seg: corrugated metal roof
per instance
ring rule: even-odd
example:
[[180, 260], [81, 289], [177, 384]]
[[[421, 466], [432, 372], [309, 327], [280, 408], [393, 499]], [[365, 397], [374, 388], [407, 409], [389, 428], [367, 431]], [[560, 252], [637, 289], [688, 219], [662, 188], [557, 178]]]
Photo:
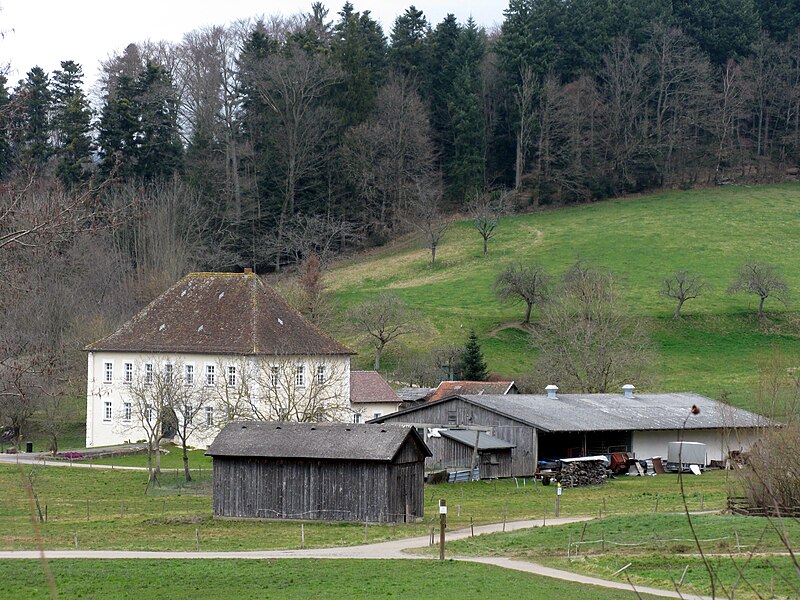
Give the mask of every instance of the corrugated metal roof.
[[[495, 437], [482, 431], [478, 439], [478, 450], [495, 450], [510, 449], [516, 447], [516, 445]], [[474, 448], [477, 430], [453, 430], [455, 429], [443, 430], [439, 429], [439, 434]]]
[[[746, 428], [766, 426], [775, 423], [764, 417], [694, 393], [658, 393], [654, 394], [638, 394], [628, 399], [622, 394], [561, 394], [555, 399], [542, 395], [513, 394], [509, 395], [460, 395], [440, 400], [434, 404], [449, 402], [454, 398], [458, 398], [545, 431], [554, 432], [659, 430], [692, 429], [708, 429], [728, 427]], [[372, 421], [399, 420], [414, 422], [411, 413], [429, 408], [432, 403], [424, 403]], [[699, 414], [690, 414], [693, 405], [700, 409]]]
[[416, 441], [425, 457], [432, 455], [414, 428], [406, 425], [382, 425], [322, 423], [254, 422], [237, 422], [224, 427], [205, 453], [211, 456], [243, 456], [254, 457], [381, 461], [390, 462], [409, 437]]
[[[467, 401], [495, 411], [547, 431], [578, 431], [655, 430], [696, 429], [730, 427], [756, 427], [770, 424], [766, 418], [694, 393], [661, 393], [657, 394], [638, 394], [632, 398], [627, 398], [622, 394], [560, 394], [555, 400], [543, 395], [459, 396]], [[700, 409], [699, 414], [690, 414], [693, 405]]]

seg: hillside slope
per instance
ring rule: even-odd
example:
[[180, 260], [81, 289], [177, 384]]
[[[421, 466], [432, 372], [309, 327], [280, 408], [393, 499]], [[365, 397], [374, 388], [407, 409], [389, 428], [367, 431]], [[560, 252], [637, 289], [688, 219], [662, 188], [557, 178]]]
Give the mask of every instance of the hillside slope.
[[[766, 306], [773, 323], [765, 329], [752, 317], [757, 298], [726, 293], [740, 263], [749, 257], [779, 265], [792, 290], [800, 290], [800, 239], [796, 233], [800, 215], [800, 183], [757, 187], [726, 187], [687, 191], [675, 191], [545, 211], [502, 219], [490, 244], [489, 255], [483, 258], [480, 237], [467, 220], [453, 224], [437, 253], [437, 265], [430, 267], [428, 251], [419, 239], [410, 238], [339, 265], [326, 278], [341, 316], [346, 308], [380, 291], [392, 291], [426, 316], [436, 333], [408, 342], [417, 347], [429, 347], [445, 341], [463, 344], [471, 326], [478, 332], [491, 371], [518, 378], [530, 370], [536, 354], [524, 332], [506, 325], [519, 323], [523, 315], [522, 306], [499, 303], [491, 286], [498, 271], [511, 260], [538, 261], [559, 276], [579, 257], [596, 267], [613, 271], [624, 284], [623, 295], [632, 312], [648, 320], [659, 354], [657, 390], [689, 390], [714, 396], [730, 391], [737, 404], [749, 405], [749, 391], [756, 379], [757, 363], [777, 349], [800, 362], [800, 332], [795, 303], [786, 307], [769, 299]], [[686, 303], [681, 321], [671, 322], [673, 301], [658, 295], [662, 279], [679, 268], [700, 272], [710, 284], [703, 297]], [[360, 352], [355, 364], [370, 365], [371, 351], [345, 323], [339, 322], [342, 338]]]

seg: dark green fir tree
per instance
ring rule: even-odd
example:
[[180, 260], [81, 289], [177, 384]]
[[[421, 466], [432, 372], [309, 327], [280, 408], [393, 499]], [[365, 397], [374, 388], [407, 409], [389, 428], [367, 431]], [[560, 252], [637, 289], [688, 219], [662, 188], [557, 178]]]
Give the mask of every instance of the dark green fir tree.
[[459, 367], [462, 379], [466, 381], [486, 381], [488, 377], [487, 366], [475, 332], [473, 329], [464, 348]]

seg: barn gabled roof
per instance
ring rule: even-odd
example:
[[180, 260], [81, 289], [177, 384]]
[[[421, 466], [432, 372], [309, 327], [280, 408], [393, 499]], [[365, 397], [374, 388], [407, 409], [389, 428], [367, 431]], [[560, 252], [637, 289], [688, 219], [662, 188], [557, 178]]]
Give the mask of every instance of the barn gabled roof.
[[400, 402], [400, 398], [381, 375], [376, 371], [358, 371], [350, 370], [350, 400], [351, 404], [365, 403], [391, 403], [397, 406]]
[[413, 426], [394, 424], [386, 425], [323, 423], [253, 422], [237, 422], [224, 427], [205, 453], [211, 456], [281, 458], [289, 458], [391, 462], [407, 441], [416, 444], [423, 456], [432, 456], [430, 451]]
[[454, 395], [503, 395], [508, 394], [515, 386], [515, 381], [494, 381], [490, 382], [476, 381], [442, 381], [427, 399], [428, 403]]
[[[459, 399], [546, 432], [617, 431], [732, 428], [747, 428], [768, 426], [775, 423], [757, 414], [731, 406], [695, 393], [671, 393], [637, 394], [630, 399], [621, 394], [559, 394], [556, 399], [543, 395], [459, 395], [414, 407], [374, 419], [369, 422], [402, 419], [406, 422], [413, 420], [413, 413], [429, 408], [433, 404], [440, 404]], [[690, 414], [693, 405], [699, 409], [699, 414]]]
[[184, 277], [157, 298], [112, 334], [86, 347], [89, 351], [117, 351], [165, 353], [192, 353], [258, 355], [352, 355], [352, 351], [318, 329], [293, 309], [269, 286], [257, 275], [250, 273], [193, 273]]

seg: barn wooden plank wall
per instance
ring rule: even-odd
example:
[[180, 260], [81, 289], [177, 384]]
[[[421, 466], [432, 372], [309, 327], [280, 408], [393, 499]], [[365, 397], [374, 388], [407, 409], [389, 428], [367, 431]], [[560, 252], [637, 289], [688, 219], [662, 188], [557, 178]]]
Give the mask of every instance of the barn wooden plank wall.
[[[433, 469], [451, 468], [460, 469], [471, 469], [473, 458], [473, 448], [443, 436], [441, 437], [428, 437], [426, 443], [434, 455], [426, 459], [426, 467]], [[479, 451], [478, 461], [480, 478], [486, 479], [512, 477], [512, 460], [511, 449]], [[492, 463], [492, 457], [497, 458], [497, 464]]]
[[385, 522], [402, 522], [423, 517], [424, 499], [422, 458], [412, 445], [411, 452], [415, 461], [393, 463], [370, 461], [346, 461], [229, 457], [214, 457], [214, 512], [215, 516], [295, 519]]
[[[535, 428], [481, 407], [470, 404], [457, 397], [452, 400], [420, 408], [411, 413], [394, 416], [388, 415], [382, 420], [387, 423], [408, 423], [420, 427], [472, 427], [483, 426], [490, 430], [492, 435], [515, 445], [511, 452], [511, 476], [530, 476], [535, 472], [537, 457], [537, 436]], [[454, 416], [456, 423], [452, 422]]]

